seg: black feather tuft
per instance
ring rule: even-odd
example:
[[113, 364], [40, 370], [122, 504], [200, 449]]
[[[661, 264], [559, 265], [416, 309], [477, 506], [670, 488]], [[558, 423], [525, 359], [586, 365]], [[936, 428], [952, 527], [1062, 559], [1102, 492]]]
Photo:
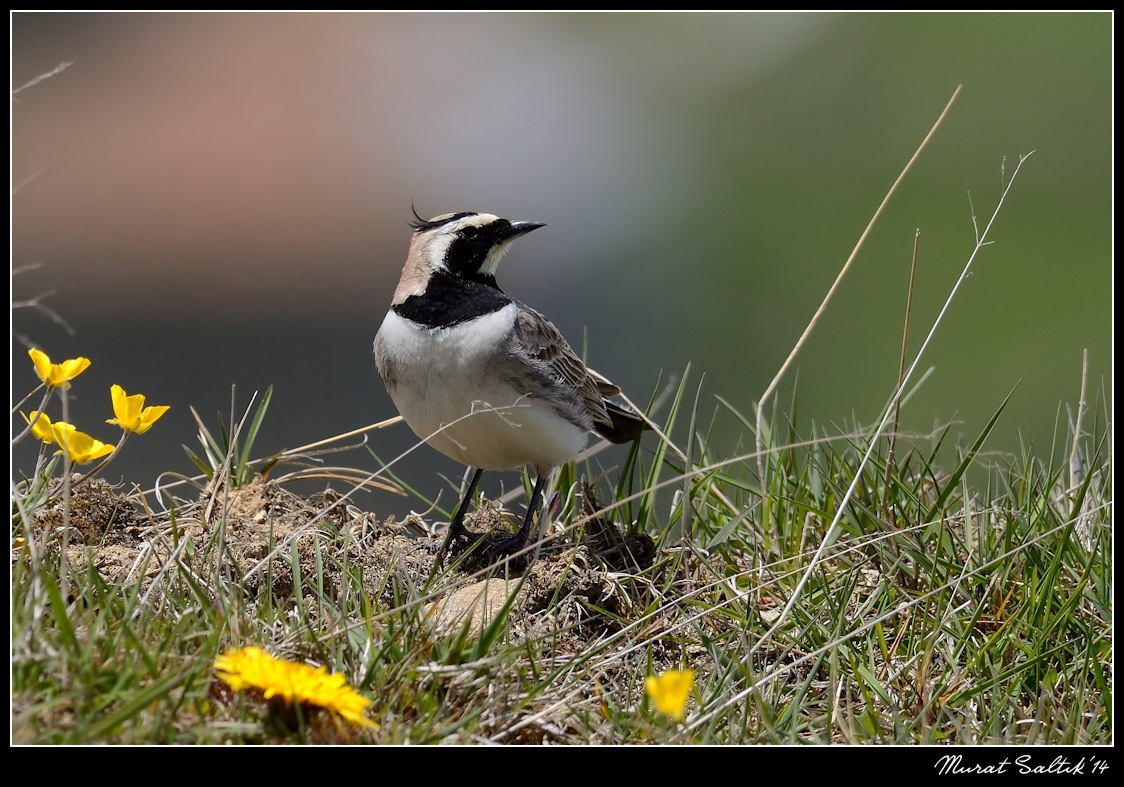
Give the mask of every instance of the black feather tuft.
[[409, 226], [417, 232], [424, 232], [432, 230], [454, 221], [461, 219], [468, 216], [475, 215], [474, 212], [469, 211], [452, 214], [437, 219], [429, 220], [424, 220], [416, 211], [412, 202], [411, 209], [416, 220], [409, 222]]

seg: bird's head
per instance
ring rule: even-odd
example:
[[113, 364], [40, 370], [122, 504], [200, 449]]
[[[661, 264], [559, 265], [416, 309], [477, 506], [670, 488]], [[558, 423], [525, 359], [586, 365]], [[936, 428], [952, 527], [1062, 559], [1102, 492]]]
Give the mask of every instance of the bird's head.
[[513, 240], [545, 225], [537, 222], [513, 221], [486, 213], [464, 212], [441, 215], [428, 220], [421, 219], [415, 212], [416, 221], [410, 223], [414, 230], [407, 260], [395, 296], [395, 303], [423, 292], [430, 277], [441, 270], [456, 276], [494, 283], [495, 272], [501, 259]]

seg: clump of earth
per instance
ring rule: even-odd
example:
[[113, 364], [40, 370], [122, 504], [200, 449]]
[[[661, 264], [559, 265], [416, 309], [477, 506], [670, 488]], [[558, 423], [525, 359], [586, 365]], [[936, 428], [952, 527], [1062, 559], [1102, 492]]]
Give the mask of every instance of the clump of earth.
[[534, 633], [536, 616], [551, 606], [552, 626], [558, 625], [557, 615], [588, 615], [587, 608], [615, 611], [630, 604], [619, 577], [644, 571], [656, 556], [656, 546], [648, 535], [632, 533], [596, 513], [600, 506], [588, 488], [583, 489], [581, 528], [568, 530], [557, 525], [524, 552], [493, 563], [488, 543], [511, 535], [512, 526], [499, 510], [485, 502], [465, 522], [480, 540], [463, 550], [443, 550], [444, 533], [418, 518], [378, 520], [331, 490], [306, 498], [259, 477], [239, 490], [209, 486], [195, 499], [162, 514], [98, 478], [86, 481], [71, 491], [68, 516], [64, 516], [60, 495], [37, 513], [32, 534], [40, 547], [65, 549], [68, 562], [75, 569], [93, 566], [108, 583], [145, 585], [170, 581], [177, 563], [203, 576], [221, 576], [239, 584], [251, 601], [268, 586], [275, 599], [311, 594], [313, 577], [327, 595], [336, 592], [345, 580], [342, 572], [361, 569], [365, 592], [389, 608], [402, 601], [404, 588], [411, 589], [439, 626], [455, 631], [467, 622], [471, 630], [479, 630], [513, 598], [509, 614], [513, 629]]

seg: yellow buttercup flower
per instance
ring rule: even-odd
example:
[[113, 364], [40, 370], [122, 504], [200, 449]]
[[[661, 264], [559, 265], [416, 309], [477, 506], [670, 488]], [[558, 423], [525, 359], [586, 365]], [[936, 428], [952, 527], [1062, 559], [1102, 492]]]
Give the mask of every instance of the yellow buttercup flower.
[[265, 699], [279, 697], [290, 705], [295, 702], [324, 709], [352, 723], [374, 729], [379, 726], [364, 715], [371, 701], [350, 687], [341, 673], [328, 674], [326, 666], [316, 668], [303, 664], [277, 659], [261, 649], [250, 646], [226, 651], [215, 660], [214, 667], [217, 676], [234, 690], [255, 689], [262, 691]]
[[678, 721], [683, 721], [686, 716], [686, 705], [694, 684], [695, 672], [691, 669], [671, 670], [662, 672], [657, 676], [648, 676], [645, 680], [645, 688], [657, 711]]
[[46, 443], [51, 444], [55, 444], [55, 438], [50, 418], [44, 413], [40, 413], [37, 411], [32, 411], [30, 416], [20, 413], [31, 426], [31, 432], [34, 437]]
[[63, 422], [51, 423], [54, 441], [69, 457], [72, 463], [84, 464], [113, 452], [116, 446], [110, 444], [106, 444], [85, 433], [78, 431], [73, 425]]
[[153, 406], [145, 407], [145, 396], [141, 394], [128, 395], [120, 385], [112, 385], [111, 394], [115, 418], [107, 420], [107, 423], [117, 425], [126, 431], [142, 434], [149, 430], [153, 424], [169, 410], [169, 406]]
[[66, 360], [59, 364], [53, 364], [45, 353], [32, 347], [28, 352], [34, 364], [36, 372], [43, 382], [52, 387], [67, 387], [68, 382], [84, 371], [90, 364], [90, 360], [83, 357]]

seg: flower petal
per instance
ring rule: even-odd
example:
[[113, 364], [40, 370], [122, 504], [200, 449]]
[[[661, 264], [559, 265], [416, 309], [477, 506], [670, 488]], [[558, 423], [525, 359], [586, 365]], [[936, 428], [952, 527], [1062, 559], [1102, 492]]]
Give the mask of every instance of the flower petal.
[[151, 406], [144, 408], [140, 415], [140, 424], [137, 430], [137, 434], [142, 434], [148, 431], [154, 423], [170, 409], [170, 406]]
[[377, 729], [378, 725], [366, 717], [365, 712], [372, 701], [350, 687], [342, 674], [327, 672], [326, 666], [314, 667], [303, 664], [277, 659], [259, 648], [249, 647], [228, 650], [216, 658], [214, 665], [216, 676], [236, 691], [249, 688], [260, 690], [265, 698], [280, 697], [290, 704], [294, 702], [322, 708], [360, 726]]
[[694, 684], [695, 672], [691, 669], [671, 670], [662, 672], [657, 676], [648, 676], [645, 680], [646, 692], [659, 712], [678, 721], [683, 721], [686, 716], [686, 705]]
[[28, 352], [33, 362], [37, 374], [43, 382], [52, 387], [64, 387], [71, 380], [83, 372], [90, 364], [90, 359], [82, 357], [67, 360], [59, 364], [53, 364], [45, 353], [35, 348], [31, 348]]
[[30, 348], [28, 353], [34, 365], [37, 374], [43, 382], [48, 383], [51, 377], [51, 363], [49, 357], [41, 351], [35, 348]]
[[72, 463], [84, 464], [113, 452], [114, 445], [104, 443], [83, 432], [78, 431], [72, 424], [56, 422], [51, 425], [54, 436], [54, 441], [69, 457]]
[[30, 416], [24, 415], [21, 410], [21, 415], [31, 426], [31, 432], [34, 437], [48, 444], [52, 444], [55, 442], [51, 419], [44, 413], [36, 411], [32, 411]]
[[142, 393], [129, 396], [121, 386], [115, 384], [111, 388], [111, 396], [115, 417], [106, 422], [120, 426], [123, 430], [142, 434], [148, 431], [155, 422], [168, 410], [170, 406], [156, 406], [144, 407], [145, 397]]

